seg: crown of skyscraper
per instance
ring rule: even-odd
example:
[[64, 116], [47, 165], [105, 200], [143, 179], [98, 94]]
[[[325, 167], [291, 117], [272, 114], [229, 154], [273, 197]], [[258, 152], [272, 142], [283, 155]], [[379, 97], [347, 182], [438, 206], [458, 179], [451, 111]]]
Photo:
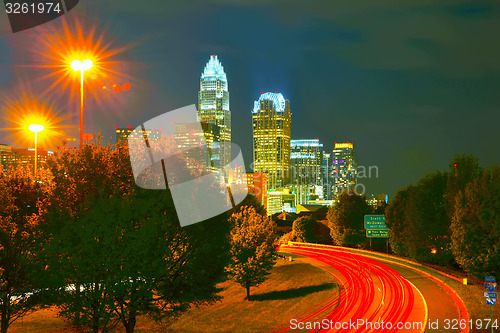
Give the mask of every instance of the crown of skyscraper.
[[201, 76], [201, 80], [217, 80], [217, 79], [226, 81], [227, 79], [226, 74], [223, 67], [221, 63], [218, 59], [217, 55], [211, 55], [210, 59], [207, 63]]
[[279, 112], [283, 112], [285, 109], [285, 100], [282, 94], [278, 93], [266, 92], [267, 93], [262, 93], [259, 99], [259, 100], [254, 102], [254, 107], [253, 112], [256, 113], [260, 110], [260, 102], [263, 100], [271, 100], [273, 103], [275, 110]]

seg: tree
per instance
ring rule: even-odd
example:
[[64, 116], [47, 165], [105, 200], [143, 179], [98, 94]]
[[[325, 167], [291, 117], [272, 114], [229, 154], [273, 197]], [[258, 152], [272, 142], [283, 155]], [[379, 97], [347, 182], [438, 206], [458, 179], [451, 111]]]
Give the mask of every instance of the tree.
[[[91, 327], [94, 332], [112, 327], [121, 321], [127, 333], [133, 332], [138, 315], [147, 314], [157, 319], [176, 315], [194, 305], [218, 300], [216, 284], [220, 279], [228, 260], [229, 245], [227, 238], [229, 228], [226, 214], [182, 229], [179, 224], [169, 190], [144, 190], [135, 186], [127, 151], [120, 146], [113, 150], [111, 146], [102, 147], [99, 143], [93, 143], [78, 151], [63, 149], [50, 165], [60, 182], [56, 184], [56, 194], [46, 215], [44, 230], [47, 236], [43, 253], [53, 280], [52, 290], [57, 290], [63, 315], [73, 319], [81, 313], [80, 322]], [[62, 193], [69, 193], [71, 207], [62, 201]], [[84, 193], [82, 197], [72, 196], [77, 187]], [[76, 283], [76, 290], [69, 290], [65, 287]]]
[[303, 216], [296, 219], [293, 223], [292, 228], [293, 236], [293, 240], [299, 242], [316, 242], [316, 237], [314, 234], [315, 229], [318, 222], [310, 216]]
[[478, 159], [472, 155], [456, 155], [449, 165], [449, 170], [446, 193], [446, 209], [450, 220], [452, 219], [457, 201], [457, 197], [461, 191], [464, 191], [468, 183], [469, 183], [481, 175], [481, 170]]
[[229, 278], [238, 283], [246, 289], [246, 299], [250, 301], [250, 288], [258, 285], [265, 281], [275, 263], [275, 251], [274, 242], [276, 238], [275, 233], [275, 224], [269, 217], [258, 214], [253, 207], [242, 207], [241, 211], [233, 213], [229, 220], [231, 228], [230, 237], [230, 263], [226, 268]]
[[416, 260], [424, 260], [442, 264], [448, 264], [454, 262], [449, 249], [449, 222], [446, 211], [445, 195], [448, 175], [438, 171], [423, 178], [415, 185], [408, 186], [399, 191], [391, 201], [386, 210], [387, 225], [389, 229], [389, 238], [393, 252], [409, 256]]
[[252, 193], [248, 193], [248, 194], [243, 201], [236, 206], [236, 210], [238, 211], [247, 206], [252, 206], [258, 214], [265, 216], [267, 216], [267, 214], [266, 210], [259, 200], [257, 199], [256, 195]]
[[500, 268], [500, 168], [495, 167], [490, 170], [484, 169], [481, 176], [468, 183], [464, 191], [459, 192], [456, 196], [452, 218], [451, 229], [452, 251], [458, 263], [468, 272], [480, 278], [485, 276], [498, 274]]
[[1, 332], [5, 333], [13, 322], [33, 310], [39, 303], [42, 293], [34, 291], [40, 288], [39, 280], [42, 269], [34, 258], [33, 251], [38, 235], [37, 228], [40, 212], [44, 210], [52, 188], [52, 180], [50, 174], [44, 169], [38, 170], [37, 177], [33, 177], [33, 169], [20, 166], [10, 168], [6, 173], [0, 167], [0, 285], [1, 319]]
[[449, 228], [450, 224], [446, 210], [446, 205], [445, 196], [447, 187], [448, 173], [436, 172], [426, 176], [418, 182], [411, 204], [410, 210], [413, 214], [413, 218], [409, 221], [414, 224], [414, 232], [409, 233], [407, 236], [408, 247], [413, 258], [419, 260], [425, 260], [445, 265], [454, 262], [449, 247], [450, 237]]
[[370, 214], [371, 210], [364, 197], [352, 192], [346, 191], [339, 195], [337, 203], [331, 207], [328, 212], [327, 217], [330, 223], [331, 235], [333, 240], [337, 245], [344, 246], [357, 246], [367, 241], [366, 240], [364, 229], [364, 215]]
[[407, 240], [408, 232], [408, 215], [407, 217], [409, 202], [412, 200], [415, 189], [415, 185], [410, 185], [398, 191], [388, 205], [385, 211], [386, 223], [389, 230], [389, 241], [392, 250], [395, 253], [403, 255], [409, 255]]

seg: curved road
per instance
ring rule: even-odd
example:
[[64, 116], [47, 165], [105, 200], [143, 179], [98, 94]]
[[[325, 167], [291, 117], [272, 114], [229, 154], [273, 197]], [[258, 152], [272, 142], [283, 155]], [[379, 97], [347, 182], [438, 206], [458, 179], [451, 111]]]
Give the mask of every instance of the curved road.
[[[332, 275], [339, 285], [340, 289], [326, 300], [288, 322], [267, 332], [287, 332], [291, 331], [320, 332], [423, 332], [429, 320], [429, 309], [425, 298], [431, 297], [431, 322], [440, 319], [440, 329], [426, 331], [437, 332], [443, 332], [443, 321], [446, 317], [450, 319], [458, 318], [458, 312], [451, 297], [438, 285], [434, 282], [409, 269], [402, 268], [396, 265], [383, 263], [352, 252], [347, 249], [331, 248], [317, 248], [297, 245], [291, 246], [281, 245], [279, 251], [304, 256], [300, 260], [310, 263], [323, 269]], [[426, 291], [422, 293], [419, 289]]]

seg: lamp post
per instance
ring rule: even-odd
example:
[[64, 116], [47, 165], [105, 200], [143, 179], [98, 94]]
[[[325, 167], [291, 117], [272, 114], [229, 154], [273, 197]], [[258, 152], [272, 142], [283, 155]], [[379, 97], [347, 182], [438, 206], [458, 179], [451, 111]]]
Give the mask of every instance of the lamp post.
[[82, 61], [78, 60], [73, 60], [71, 63], [71, 68], [76, 71], [80, 71], [81, 75], [80, 94], [80, 122], [79, 143], [80, 150], [83, 146], [83, 111], [84, 89], [84, 72], [91, 69], [93, 65], [92, 60], [86, 59]]
[[35, 133], [35, 150], [34, 169], [34, 174], [36, 178], [37, 172], [37, 162], [38, 158], [37, 143], [37, 133], [42, 131], [44, 130], [44, 126], [39, 124], [32, 124], [27, 128], [31, 131]]

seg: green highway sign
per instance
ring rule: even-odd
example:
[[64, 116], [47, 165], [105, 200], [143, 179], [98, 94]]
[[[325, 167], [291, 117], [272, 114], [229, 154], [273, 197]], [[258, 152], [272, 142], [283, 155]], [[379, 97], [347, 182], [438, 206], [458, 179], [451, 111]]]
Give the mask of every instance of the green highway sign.
[[381, 238], [388, 238], [388, 234], [389, 230], [387, 229], [371, 229], [366, 230], [366, 237]]
[[386, 224], [386, 220], [384, 216], [385, 215], [365, 215], [364, 218], [364, 225], [365, 229], [369, 230], [370, 229], [387, 229]]

